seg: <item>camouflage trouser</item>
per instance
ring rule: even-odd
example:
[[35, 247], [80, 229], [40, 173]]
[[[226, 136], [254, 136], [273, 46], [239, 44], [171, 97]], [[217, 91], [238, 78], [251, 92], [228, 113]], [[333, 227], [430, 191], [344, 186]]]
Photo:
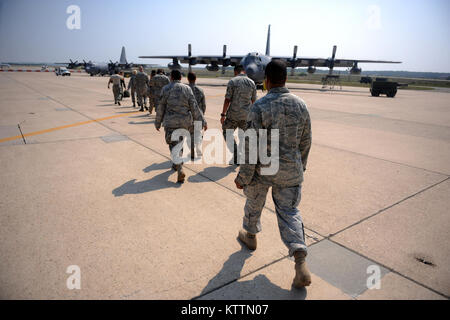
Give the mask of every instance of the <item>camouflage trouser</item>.
[[[154, 109], [155, 107], [155, 112], [157, 112], [157, 108], [160, 101], [160, 97], [155, 95], [152, 95], [153, 103]], [[150, 103], [152, 103], [151, 100]]]
[[121, 93], [121, 89], [120, 85], [116, 85], [114, 84], [112, 88], [114, 98], [114, 102], [117, 103], [119, 100], [119, 94]]
[[[247, 124], [246, 120], [234, 120], [227, 118], [226, 118], [223, 125], [222, 126], [224, 139], [226, 140], [226, 130], [229, 129], [235, 130], [239, 128], [245, 131], [246, 129]], [[231, 150], [231, 146], [227, 144], [229, 151], [233, 153], [234, 163], [237, 163], [238, 153], [236, 141], [233, 137], [234, 140], [233, 145], [233, 150]]]
[[147, 87], [137, 87], [136, 90], [137, 97], [137, 101], [138, 105], [142, 108], [146, 106], [146, 105]]
[[[286, 187], [272, 186], [272, 196], [275, 206], [279, 230], [282, 240], [289, 250], [289, 255], [292, 256], [294, 251], [301, 250], [307, 252], [303, 225], [299, 210], [297, 208], [301, 199], [301, 186]], [[266, 185], [253, 181], [248, 185], [244, 186], [244, 193], [247, 199], [244, 210], [245, 214], [243, 221], [243, 225], [244, 229], [251, 233], [257, 234], [261, 229], [260, 217], [266, 200], [266, 196], [270, 187], [269, 185]]]
[[134, 103], [135, 105], [136, 99], [136, 92], [135, 88], [131, 88], [130, 93], [133, 105]]
[[[169, 146], [169, 151], [170, 149], [172, 161], [177, 169], [177, 171], [181, 171], [183, 163], [177, 164], [175, 164], [173, 158], [172, 154], [172, 150], [178, 143], [182, 143], [183, 139], [183, 136], [179, 137], [179, 140], [172, 141], [172, 135], [175, 130], [180, 129], [178, 128], [164, 128], [165, 132], [165, 138], [166, 142]], [[194, 150], [194, 128], [193, 126], [189, 128], [189, 129], [191, 144], [191, 154], [193, 154]], [[179, 155], [180, 159], [182, 156], [183, 152], [183, 148], [181, 148]]]

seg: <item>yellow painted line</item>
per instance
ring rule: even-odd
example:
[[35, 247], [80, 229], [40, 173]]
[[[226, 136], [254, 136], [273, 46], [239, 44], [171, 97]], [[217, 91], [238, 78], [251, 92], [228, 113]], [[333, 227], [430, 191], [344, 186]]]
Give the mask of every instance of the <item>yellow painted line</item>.
[[[85, 121], [57, 127], [52, 128], [33, 132], [24, 134], [24, 137], [34, 136], [59, 130], [83, 125], [95, 122], [98, 122], [111, 119], [128, 116], [129, 115], [140, 113], [139, 111], [135, 111], [137, 112], [132, 112], [124, 114], [110, 116], [102, 118]], [[16, 136], [5, 138], [0, 139], [0, 143], [14, 140], [23, 138], [19, 135], [17, 136]]]

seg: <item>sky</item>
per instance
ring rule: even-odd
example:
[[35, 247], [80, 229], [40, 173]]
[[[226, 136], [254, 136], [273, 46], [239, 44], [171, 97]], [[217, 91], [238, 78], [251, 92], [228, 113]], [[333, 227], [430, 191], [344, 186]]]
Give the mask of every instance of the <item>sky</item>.
[[[227, 44], [229, 55], [239, 55], [255, 51], [265, 53], [267, 27], [271, 23], [271, 55], [291, 56], [295, 44], [299, 47], [298, 56], [327, 58], [331, 56], [332, 46], [338, 45], [336, 58], [402, 61], [402, 64], [361, 64], [362, 70], [396, 70], [434, 72], [450, 72], [450, 0], [357, 0], [323, 0], [319, 1], [299, 0], [234, 0], [220, 1], [210, 0], [156, 1], [132, 0], [126, 1], [98, 0], [0, 0], [0, 62], [65, 62], [69, 60], [119, 61], [121, 47], [125, 45], [128, 62], [166, 64], [171, 61], [163, 60], [139, 59], [140, 55], [186, 55], [188, 43], [192, 44], [193, 55], [221, 55], [223, 45]], [[79, 20], [73, 20], [73, 11], [66, 12], [70, 5], [78, 6], [80, 11]], [[68, 29], [67, 20], [72, 28], [79, 21], [79, 28]]]

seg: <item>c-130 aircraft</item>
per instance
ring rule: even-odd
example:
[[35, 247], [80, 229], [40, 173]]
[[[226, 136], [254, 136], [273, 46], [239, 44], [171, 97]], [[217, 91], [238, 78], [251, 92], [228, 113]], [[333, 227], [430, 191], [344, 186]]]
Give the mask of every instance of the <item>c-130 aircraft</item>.
[[297, 57], [297, 46], [294, 46], [293, 57], [277, 56], [270, 56], [270, 26], [269, 24], [265, 54], [255, 52], [251, 52], [244, 56], [227, 56], [227, 46], [223, 45], [223, 52], [222, 56], [193, 56], [191, 50], [191, 44], [188, 44], [188, 56], [182, 56], [171, 55], [165, 56], [139, 56], [139, 58], [170, 59], [174, 61], [168, 64], [168, 68], [172, 70], [176, 69], [181, 70], [180, 62], [185, 63], [189, 65], [189, 71], [191, 71], [191, 66], [198, 64], [206, 64], [207, 71], [218, 71], [221, 65], [223, 74], [225, 71], [225, 67], [234, 66], [241, 64], [244, 68], [248, 77], [252, 79], [260, 88], [263, 85], [265, 69], [268, 63], [273, 59], [283, 60], [289, 68], [291, 66], [291, 74], [293, 74], [294, 69], [298, 67], [307, 67], [307, 72], [311, 74], [315, 72], [317, 67], [325, 67], [329, 68], [329, 75], [331, 77], [334, 67], [348, 67], [351, 74], [360, 74], [362, 69], [358, 67], [358, 63], [402, 63], [397, 61], [368, 60], [354, 59], [335, 59], [337, 46], [333, 46], [332, 55], [330, 58], [313, 58]]

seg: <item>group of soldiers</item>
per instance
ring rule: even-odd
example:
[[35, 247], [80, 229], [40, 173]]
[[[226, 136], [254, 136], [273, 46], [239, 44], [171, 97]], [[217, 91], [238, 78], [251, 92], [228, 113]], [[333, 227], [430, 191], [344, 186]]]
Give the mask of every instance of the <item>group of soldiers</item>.
[[[278, 170], [275, 174], [265, 175], [262, 171], [266, 165], [259, 163], [249, 163], [247, 155], [245, 163], [238, 163], [238, 152], [235, 140], [233, 146], [229, 146], [234, 157], [230, 164], [240, 166], [239, 172], [234, 182], [238, 189], [242, 189], [247, 199], [244, 208], [243, 229], [238, 232], [238, 237], [251, 251], [257, 248], [256, 234], [261, 231], [260, 218], [269, 188], [272, 188], [272, 196], [274, 201], [281, 238], [289, 251], [289, 255], [295, 257], [295, 275], [292, 286], [299, 288], [310, 285], [311, 279], [305, 260], [307, 253], [303, 224], [298, 208], [301, 197], [301, 187], [311, 145], [311, 123], [309, 113], [304, 101], [295, 95], [291, 94], [285, 86], [287, 75], [286, 64], [279, 60], [273, 60], [265, 68], [265, 86], [269, 91], [265, 96], [257, 100], [255, 82], [248, 78], [241, 64], [234, 68], [235, 76], [228, 83], [220, 120], [224, 138], [237, 129], [278, 131]], [[138, 104], [142, 112], [146, 106], [146, 96], [150, 101], [149, 112], [156, 108], [155, 127], [158, 132], [163, 125], [165, 132], [165, 139], [170, 149], [173, 164], [171, 168], [178, 173], [177, 182], [183, 183], [185, 178], [183, 163], [175, 163], [173, 149], [183, 140], [183, 136], [172, 140], [174, 132], [179, 129], [186, 129], [191, 136], [191, 159], [194, 159], [194, 135], [195, 129], [194, 120], [202, 124], [202, 129], [207, 130], [207, 124], [204, 116], [206, 109], [205, 96], [202, 90], [195, 85], [195, 74], [188, 73], [189, 85], [181, 83], [181, 71], [172, 69], [170, 80], [159, 70], [150, 80], [141, 67], [138, 73], [132, 76], [128, 87], [137, 94]], [[268, 147], [267, 154], [271, 153], [271, 141], [265, 141]], [[249, 144], [245, 143], [244, 153], [249, 155]], [[116, 85], [117, 79], [111, 80]], [[197, 155], [202, 156], [198, 149]], [[182, 155], [182, 149], [177, 151]]]

